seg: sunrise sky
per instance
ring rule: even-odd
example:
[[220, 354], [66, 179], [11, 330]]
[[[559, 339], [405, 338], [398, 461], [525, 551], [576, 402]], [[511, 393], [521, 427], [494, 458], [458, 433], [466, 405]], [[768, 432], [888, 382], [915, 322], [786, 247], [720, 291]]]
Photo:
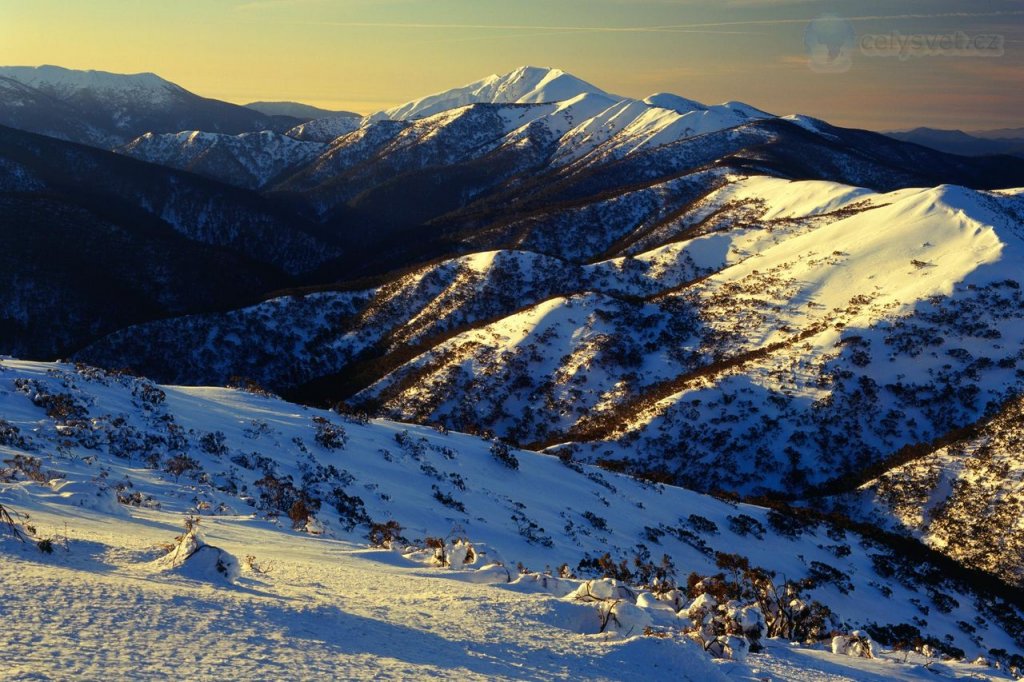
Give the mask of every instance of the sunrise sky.
[[[918, 126], [975, 129], [1024, 126], [1024, 5], [1023, 1], [873, 0], [818, 2], [791, 0], [301, 0], [0, 0], [0, 65], [54, 64], [72, 68], [130, 72], [152, 71], [199, 94], [241, 103], [257, 100], [291, 100], [366, 113], [526, 64], [559, 67], [616, 94], [639, 97], [666, 90], [709, 103], [738, 99], [775, 113], [804, 113], [844, 125], [886, 130]], [[863, 56], [859, 48], [863, 35], [993, 34], [1000, 37], [1003, 54], [992, 57], [937, 55], [905, 59]], [[843, 17], [855, 31], [848, 70], [821, 73], [808, 68], [804, 34], [810, 20], [824, 13]]]

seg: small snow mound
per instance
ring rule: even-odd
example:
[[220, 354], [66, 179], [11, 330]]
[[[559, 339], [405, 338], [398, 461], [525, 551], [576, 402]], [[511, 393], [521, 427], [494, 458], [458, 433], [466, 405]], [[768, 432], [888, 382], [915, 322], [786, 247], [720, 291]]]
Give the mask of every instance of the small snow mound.
[[563, 579], [544, 573], [527, 573], [517, 577], [509, 586], [519, 592], [532, 593], [551, 594], [560, 598], [577, 593], [575, 581]]
[[579, 601], [589, 602], [627, 599], [631, 602], [635, 601], [635, 595], [632, 590], [615, 579], [604, 578], [585, 581], [572, 593], [573, 598]]
[[605, 658], [609, 670], [613, 669], [635, 671], [636, 679], [668, 679], [705, 682], [724, 681], [728, 679], [699, 647], [690, 641], [682, 639], [653, 637], [640, 635], [623, 641], [619, 644], [610, 648]]
[[173, 571], [187, 578], [210, 582], [234, 582], [240, 575], [240, 566], [237, 558], [219, 547], [207, 544], [197, 524], [187, 524], [185, 533], [178, 537], [174, 546], [166, 555], [152, 562], [152, 566], [161, 571]]
[[831, 646], [833, 654], [862, 658], [874, 658], [873, 642], [865, 632], [859, 630], [855, 630], [848, 635], [837, 635], [832, 640]]
[[126, 516], [126, 510], [118, 503], [115, 492], [111, 489], [89, 481], [61, 479], [52, 483], [53, 488], [62, 499], [69, 503], [82, 508], [117, 516]]

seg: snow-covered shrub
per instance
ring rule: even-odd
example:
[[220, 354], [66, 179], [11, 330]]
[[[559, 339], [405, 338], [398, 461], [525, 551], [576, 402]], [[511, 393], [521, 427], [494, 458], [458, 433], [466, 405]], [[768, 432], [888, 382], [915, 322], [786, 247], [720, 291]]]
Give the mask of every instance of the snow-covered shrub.
[[344, 489], [338, 487], [333, 490], [327, 498], [339, 514], [339, 519], [345, 530], [350, 532], [358, 525], [370, 525], [372, 522], [366, 510], [364, 501], [360, 497], [347, 494]]
[[31, 449], [31, 446], [25, 437], [21, 435], [20, 429], [15, 425], [1, 418], [0, 419], [0, 445], [25, 450]]
[[849, 575], [823, 562], [817, 561], [811, 561], [808, 579], [812, 585], [833, 584], [843, 594], [847, 594], [855, 588]]
[[16, 453], [13, 457], [3, 460], [8, 467], [0, 468], [0, 480], [14, 480], [20, 474], [30, 481], [46, 484], [51, 478], [60, 477], [58, 473], [44, 471], [41, 467], [41, 460], [32, 456]]
[[466, 509], [463, 503], [456, 499], [449, 493], [443, 492], [436, 484], [432, 486], [434, 500], [435, 499], [445, 506], [457, 511], [464, 513], [466, 513]]
[[761, 649], [760, 641], [767, 631], [767, 626], [763, 615], [757, 606], [743, 605], [737, 601], [720, 602], [713, 594], [705, 592], [694, 599], [686, 610], [686, 615], [691, 624], [685, 631], [688, 636], [700, 645], [711, 655], [717, 658], [727, 658], [739, 661], [744, 661], [749, 651], [757, 651]]
[[[739, 555], [718, 553], [715, 562], [724, 573], [708, 577], [691, 574], [687, 582], [687, 588], [691, 598], [697, 599], [703, 596], [714, 602], [717, 612], [712, 613], [711, 631], [696, 633], [701, 640], [710, 645], [709, 635], [738, 635], [746, 637], [755, 652], [759, 647], [761, 637], [783, 637], [793, 640], [816, 641], [826, 636], [830, 628], [831, 611], [817, 602], [806, 603], [801, 596], [801, 585], [788, 581], [777, 585], [772, 572], [750, 565], [749, 560]], [[747, 609], [756, 608], [758, 615]]]
[[518, 470], [519, 466], [519, 462], [515, 455], [510, 450], [508, 444], [500, 441], [494, 441], [491, 446], [490, 451], [493, 458], [508, 468], [514, 470]]
[[326, 449], [331, 450], [343, 449], [347, 443], [347, 434], [343, 427], [333, 424], [327, 419], [321, 416], [314, 416], [312, 419], [314, 426], [314, 439], [320, 446]]
[[207, 453], [216, 456], [220, 456], [226, 454], [228, 450], [225, 442], [226, 438], [224, 432], [218, 431], [205, 433], [201, 437], [199, 441], [200, 448]]
[[371, 523], [368, 539], [372, 546], [390, 549], [394, 541], [401, 540], [401, 532], [402, 528], [396, 520], [390, 520], [384, 523]]
[[206, 580], [218, 578], [233, 581], [239, 576], [239, 563], [234, 556], [220, 548], [208, 544], [200, 531], [199, 520], [195, 518], [186, 518], [184, 532], [176, 538], [166, 555], [156, 560], [153, 565], [162, 570], [176, 570], [191, 578]]
[[473, 564], [477, 561], [477, 553], [473, 546], [468, 540], [462, 539], [458, 539], [453, 542], [446, 545], [445, 551], [446, 555], [446, 561], [448, 566], [457, 567]]
[[873, 642], [866, 632], [856, 630], [847, 635], [838, 635], [832, 638], [831, 647], [833, 654], [864, 658], [874, 658]]
[[758, 539], [763, 539], [766, 531], [765, 527], [757, 519], [745, 514], [740, 514], [736, 516], [729, 515], [728, 517], [730, 530], [734, 533], [741, 536], [752, 535]]
[[648, 611], [636, 605], [637, 594], [633, 589], [617, 580], [608, 578], [584, 581], [568, 598], [580, 602], [591, 604], [597, 607], [599, 622], [599, 632], [614, 630], [627, 636], [644, 632], [654, 623]]
[[176, 480], [183, 474], [190, 471], [195, 471], [201, 469], [199, 462], [185, 454], [179, 454], [170, 458], [165, 465], [165, 471], [174, 476]]
[[690, 514], [688, 518], [689, 523], [693, 530], [702, 534], [715, 535], [719, 533], [718, 525], [716, 523], [705, 517], [697, 514]]

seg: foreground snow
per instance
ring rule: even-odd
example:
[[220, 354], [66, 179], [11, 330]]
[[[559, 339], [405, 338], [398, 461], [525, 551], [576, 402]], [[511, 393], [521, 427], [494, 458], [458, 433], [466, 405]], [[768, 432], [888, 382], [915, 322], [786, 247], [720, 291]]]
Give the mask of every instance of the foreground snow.
[[9, 539], [0, 542], [0, 610], [7, 626], [0, 632], [0, 662], [6, 679], [159, 679], [174, 676], [189, 679], [405, 679], [435, 677], [472, 679], [873, 680], [1010, 679], [990, 668], [967, 664], [931, 663], [889, 655], [870, 662], [771, 640], [765, 654], [751, 655], [746, 666], [732, 661], [713, 663], [691, 642], [640, 636], [619, 639], [607, 634], [579, 634], [566, 626], [588, 617], [593, 609], [549, 594], [533, 594], [514, 585], [474, 583], [475, 572], [425, 567], [392, 551], [370, 549], [344, 541], [292, 535], [250, 517], [220, 517], [201, 521], [208, 541], [237, 556], [254, 555], [262, 574], [247, 566], [234, 584], [215, 575], [190, 577], [158, 568], [152, 560], [180, 529], [180, 515], [150, 510], [134, 511], [129, 519], [68, 507], [58, 502], [36, 502], [30, 512], [38, 531], [70, 536], [48, 555]]
[[[828, 606], [824, 630], [812, 637], [914, 623], [923, 636], [968, 658], [1019, 650], [1018, 609], [991, 594], [946, 575], [926, 560], [838, 526], [633, 479], [464, 435], [383, 421], [355, 420], [238, 389], [161, 387], [142, 379], [87, 367], [11, 360], [0, 361], [0, 505], [34, 538], [22, 544], [0, 523], [0, 611], [13, 625], [0, 629], [0, 667], [19, 676], [93, 677], [117, 671], [162, 678], [172, 669], [189, 677], [409, 677], [459, 673], [462, 677], [553, 679], [793, 679], [790, 669], [816, 669], [819, 654], [780, 645], [779, 653], [716, 664], [684, 633], [696, 622], [691, 597], [641, 573], [643, 563], [666, 565], [682, 589], [691, 570], [700, 577], [722, 572], [725, 553], [769, 572], [772, 584], [799, 586], [794, 601]], [[828, 654], [827, 668], [855, 679], [866, 669], [862, 663]], [[394, 550], [367, 550], [367, 537], [394, 523]], [[435, 567], [437, 542], [458, 571]], [[187, 519], [200, 519], [198, 528], [175, 541]], [[977, 671], [943, 663], [949, 674]], [[42, 538], [54, 546], [48, 555], [35, 546]]]

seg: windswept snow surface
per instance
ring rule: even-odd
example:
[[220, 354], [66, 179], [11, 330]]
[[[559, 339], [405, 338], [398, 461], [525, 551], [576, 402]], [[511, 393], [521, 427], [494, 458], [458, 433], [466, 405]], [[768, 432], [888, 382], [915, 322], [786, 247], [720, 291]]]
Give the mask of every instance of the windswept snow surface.
[[825, 651], [772, 640], [765, 654], [751, 654], [746, 664], [710, 661], [693, 643], [640, 636], [621, 637], [574, 633], [562, 627], [568, 619], [586, 617], [592, 608], [516, 587], [471, 580], [476, 572], [424, 567], [394, 552], [326, 538], [295, 535], [242, 515], [202, 520], [207, 540], [240, 556], [253, 553], [262, 574], [247, 566], [235, 582], [158, 571], [150, 561], [180, 529], [178, 514], [141, 510], [120, 518], [51, 501], [37, 501], [30, 507], [39, 531], [68, 534], [67, 550], [60, 542], [51, 556], [10, 541], [0, 541], [0, 609], [5, 627], [0, 632], [0, 677], [6, 680], [73, 679], [323, 679], [621, 680], [862, 682], [1013, 679], [997, 670], [979, 665], [937, 661], [889, 654], [873, 661], [837, 656]]

